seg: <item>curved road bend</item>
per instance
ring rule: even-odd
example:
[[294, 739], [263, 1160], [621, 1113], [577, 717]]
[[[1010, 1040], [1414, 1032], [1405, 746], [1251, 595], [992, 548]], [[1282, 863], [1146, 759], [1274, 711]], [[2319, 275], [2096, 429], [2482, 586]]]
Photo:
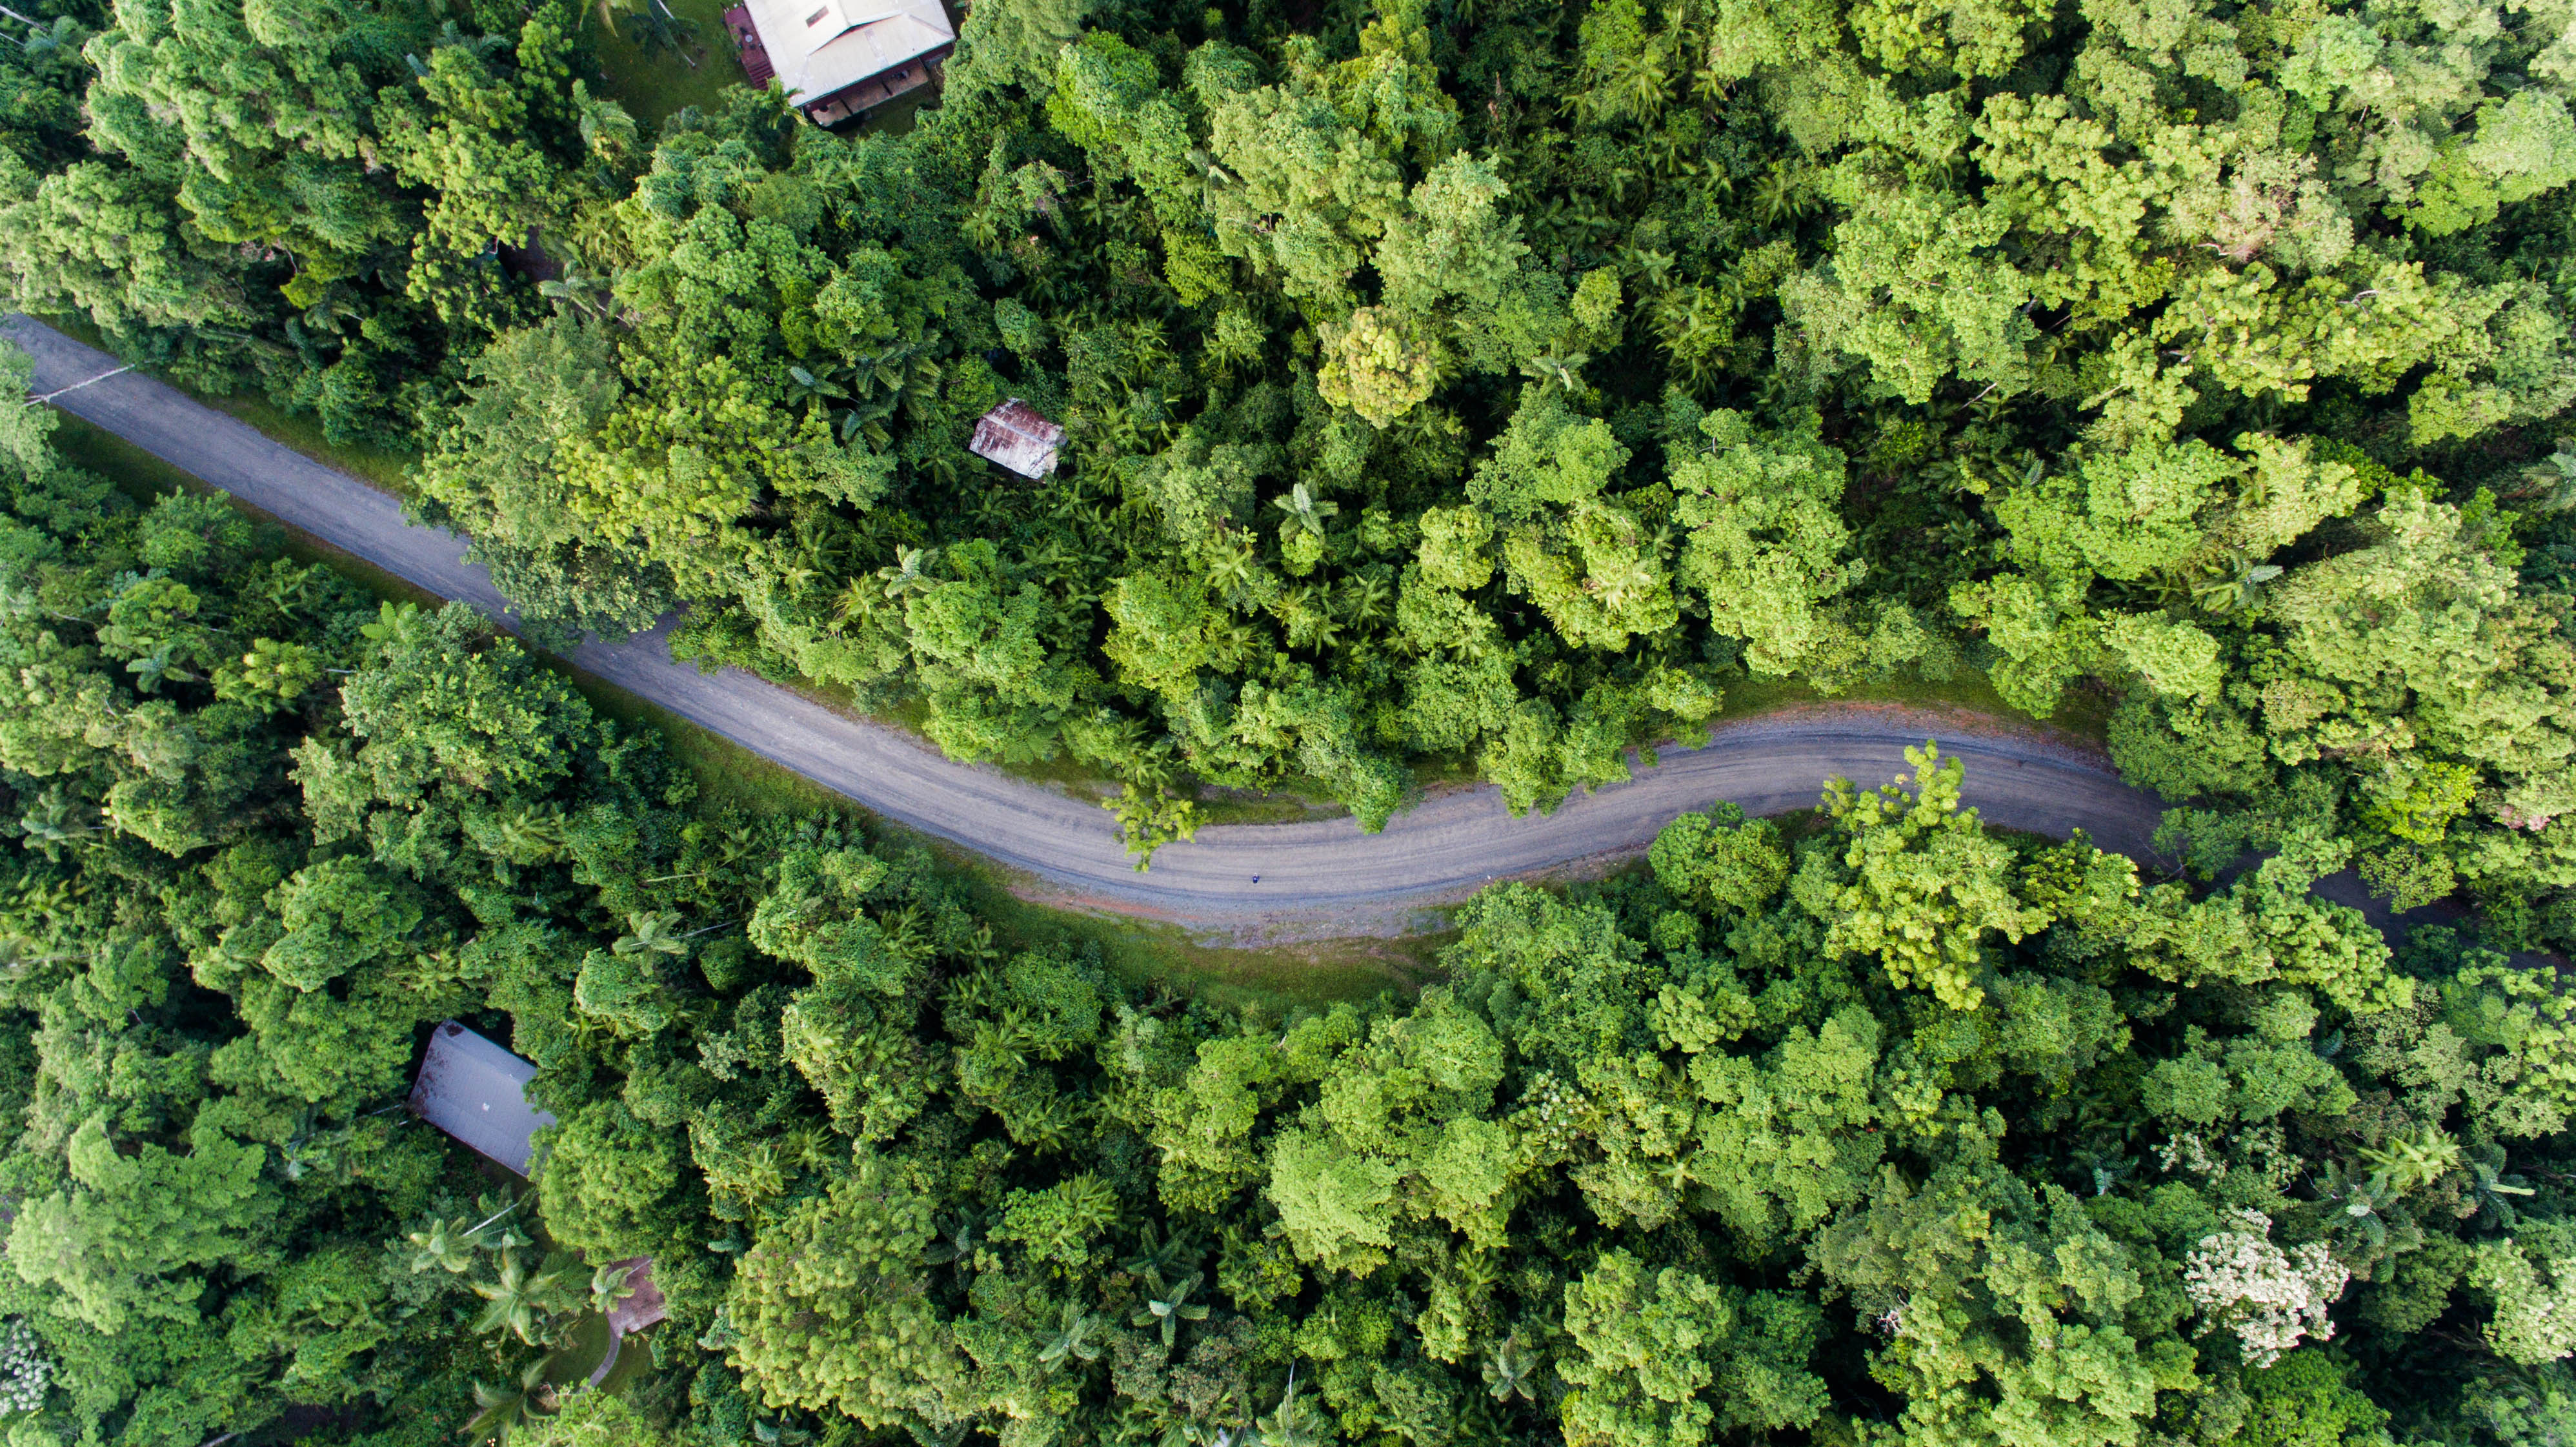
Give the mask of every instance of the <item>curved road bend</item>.
[[[1391, 932], [1488, 882], [1642, 849], [1672, 816], [1726, 798], [1755, 815], [1811, 806], [1829, 776], [1876, 784], [1904, 771], [1902, 750], [1921, 733], [1866, 717], [1750, 723], [1723, 729], [1708, 749], [1666, 751], [1633, 781], [1571, 799], [1553, 815], [1510, 818], [1492, 787], [1444, 793], [1397, 817], [1380, 836], [1364, 836], [1348, 818], [1291, 824], [1204, 827], [1193, 842], [1163, 848], [1149, 873], [1136, 873], [1107, 811], [992, 769], [951, 761], [909, 732], [847, 717], [735, 668], [710, 675], [671, 660], [662, 629], [623, 642], [586, 641], [571, 662], [885, 816], [1029, 872], [1069, 903], [1161, 919], [1245, 941]], [[444, 597], [465, 600], [508, 621], [506, 604], [454, 534], [406, 522], [399, 501], [30, 319], [7, 314], [0, 331], [36, 361], [35, 394], [64, 390], [52, 402], [284, 522]], [[1943, 750], [1966, 761], [1966, 798], [1992, 823], [2061, 837], [2080, 826], [2105, 848], [2146, 856], [2161, 805], [2086, 757], [2029, 740], [1969, 735], [1942, 739]], [[2359, 904], [2358, 889], [2327, 891]]]

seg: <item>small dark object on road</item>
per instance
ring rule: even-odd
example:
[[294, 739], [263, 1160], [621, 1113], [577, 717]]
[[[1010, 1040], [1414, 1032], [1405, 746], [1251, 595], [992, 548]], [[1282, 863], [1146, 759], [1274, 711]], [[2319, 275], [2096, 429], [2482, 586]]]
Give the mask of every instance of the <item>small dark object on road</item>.
[[1260, 882], [1260, 876], [1256, 875], [1252, 877], [1252, 882], [1256, 884]]

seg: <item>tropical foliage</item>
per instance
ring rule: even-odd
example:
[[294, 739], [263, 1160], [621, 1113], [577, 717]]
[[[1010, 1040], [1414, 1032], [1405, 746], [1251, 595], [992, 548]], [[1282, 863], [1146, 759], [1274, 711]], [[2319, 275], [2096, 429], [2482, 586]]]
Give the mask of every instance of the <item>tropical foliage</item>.
[[[1200, 786], [1306, 789], [1380, 825], [1424, 769], [1477, 771], [1522, 810], [1624, 775], [1629, 744], [1692, 734], [1743, 684], [1928, 688], [1973, 670], [2029, 714], [2114, 705], [2121, 766], [2192, 810], [2176, 836], [2204, 865], [2309, 828], [2350, 839], [2375, 890], [2406, 906], [2468, 888], [2520, 944], [2576, 931], [2566, 617], [2576, 464], [2554, 430], [2576, 391], [2566, 266], [2576, 53], [2556, 9], [2202, 3], [1925, 6], [1432, 0], [1303, 8], [993, 0], [969, 15], [939, 104], [905, 134], [832, 135], [747, 90], [648, 135], [591, 90], [588, 12], [491, 4], [298, 12], [152, 3], [21, 26], [0, 121], [0, 268], [25, 308], [80, 314], [133, 354], [204, 385], [260, 385], [338, 434], [420, 446], [419, 511], [463, 531], [540, 628], [631, 630], [685, 604], [678, 651], [845, 690], [965, 758], [1069, 763], [1123, 783], [1114, 805], [1140, 850], [1189, 832]], [[1031, 484], [965, 450], [974, 417], [1015, 394], [1069, 427], [1063, 466]]]
[[[2564, 1430], [2576, 1256], [2576, 1034], [2552, 985], [2453, 929], [2424, 929], [2395, 954], [2359, 914], [2308, 893], [2348, 846], [2304, 833], [2221, 891], [2154, 879], [2090, 846], [1996, 836], [1957, 803], [1961, 768], [1926, 746], [1892, 786], [1831, 785], [1803, 821], [1749, 821], [1728, 807], [1676, 820], [1639, 872], [1563, 894], [1496, 885], [1465, 907], [1439, 985], [1365, 1006], [1229, 1012], [1123, 982], [1064, 940], [998, 938], [923, 851], [831, 818], [698, 803], [688, 777], [466, 611], [374, 605], [332, 573], [280, 557], [220, 498], [132, 497], [54, 457], [43, 412], [25, 413], [0, 475], [0, 776], [20, 813], [0, 881], [5, 1071], [10, 1441], [195, 1445], [230, 1431], [382, 1447], [467, 1436], [533, 1443], [1602, 1443], [2539, 1442]], [[532, 1191], [502, 1186], [399, 1105], [420, 1040], [452, 1015], [532, 1059], [549, 1126]], [[623, 1295], [637, 1255], [669, 1302], [643, 1384], [611, 1393], [550, 1367], [585, 1315]]]
[[[11, 355], [0, 370], [0, 1060], [7, 1226], [0, 1424], [12, 1443], [936, 1444], [1822, 1444], [2557, 1443], [2576, 1430], [2576, 1038], [2556, 982], [2510, 952], [2576, 945], [2575, 350], [2576, 13], [2565, 2], [1392, 0], [1377, 6], [979, 0], [934, 106], [903, 133], [830, 134], [747, 89], [646, 133], [599, 93], [588, 6], [71, 0], [0, 25], [0, 285], [174, 379], [311, 414], [331, 440], [414, 449], [413, 508], [465, 533], [545, 643], [683, 614], [676, 651], [841, 691], [965, 758], [1093, 771], [1140, 850], [1188, 834], [1201, 787], [1305, 789], [1379, 827], [1428, 772], [1476, 772], [1521, 811], [1624, 777], [1631, 745], [1690, 735], [1750, 689], [1930, 691], [1975, 678], [2027, 716], [2105, 716], [2115, 762], [2174, 804], [2161, 839], [2185, 872], [1985, 829], [1931, 748], [1896, 783], [1824, 781], [1812, 816], [1675, 820], [1637, 872], [1561, 892], [1498, 885], [1464, 907], [1435, 985], [1361, 1007], [1225, 1010], [1122, 979], [1064, 939], [998, 935], [929, 854], [851, 819], [702, 800], [689, 773], [470, 611], [393, 605], [284, 554], [219, 498], [144, 495], [64, 463]], [[457, 1017], [530, 1059], [551, 1126], [533, 1186], [498, 1179], [399, 1108], [428, 1029]], [[639, 1385], [590, 1391], [561, 1362], [643, 1255], [670, 1307]], [[1068, 428], [1057, 472], [1025, 481], [966, 450], [974, 419], [1015, 395]], [[2386, 903], [2471, 906], [2393, 943], [2309, 886], [2350, 868]]]

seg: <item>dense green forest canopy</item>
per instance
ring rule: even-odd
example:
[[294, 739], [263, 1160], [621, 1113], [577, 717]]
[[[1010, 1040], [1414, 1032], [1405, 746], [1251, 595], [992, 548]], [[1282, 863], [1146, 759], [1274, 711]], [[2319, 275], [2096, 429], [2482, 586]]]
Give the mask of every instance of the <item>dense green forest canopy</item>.
[[[1404, 1002], [1228, 1012], [1122, 981], [1064, 941], [1000, 939], [923, 851], [831, 818], [707, 803], [651, 736], [620, 729], [476, 614], [376, 602], [330, 571], [282, 557], [220, 498], [130, 495], [54, 454], [43, 409], [0, 409], [0, 781], [15, 819], [0, 867], [0, 1192], [13, 1204], [0, 1280], [0, 1429], [13, 1446], [493, 1442], [533, 1446], [1449, 1447], [1559, 1440], [1582, 1447], [1781, 1443], [2542, 1447], [2576, 1432], [2576, 1005], [2465, 935], [2427, 928], [2400, 950], [2307, 886], [2353, 845], [2308, 828], [2222, 890], [2151, 878], [2088, 845], [1996, 836], [1958, 806], [1959, 766], [1923, 750], [1902, 787], [1828, 786], [1813, 817], [1786, 827], [1720, 808], [1672, 823], [1641, 871], [1563, 895], [1497, 885], [1464, 909], [1441, 983]], [[558, 1116], [530, 1191], [399, 1109], [422, 1039], [446, 1017], [469, 1020], [537, 1063], [533, 1095]], [[626, 1287], [613, 1264], [647, 1254], [672, 1316], [626, 1350], [647, 1369], [590, 1389], [555, 1349]]]
[[[747, 89], [646, 132], [595, 86], [606, 6], [123, 0], [0, 18], [0, 270], [16, 307], [86, 321], [129, 356], [206, 390], [261, 389], [342, 439], [414, 449], [417, 511], [461, 530], [547, 639], [685, 612], [681, 651], [843, 690], [966, 757], [1103, 772], [1140, 846], [1187, 831], [1197, 784], [1320, 790], [1379, 824], [1427, 772], [1476, 771], [1522, 810], [1623, 775], [1626, 745], [1691, 733], [1750, 685], [1931, 687], [1973, 671], [2026, 713], [2102, 707], [2120, 767], [2177, 804], [2164, 839], [2202, 878], [1984, 830], [1929, 752], [1898, 789], [1830, 787], [1804, 823], [1686, 815], [1633, 875], [1561, 893], [1500, 886], [1465, 908], [1438, 986], [1363, 1007], [1221, 1010], [1122, 979], [1070, 942], [999, 937], [926, 853], [850, 822], [701, 800], [689, 774], [469, 612], [391, 605], [280, 553], [219, 499], [139, 496], [64, 463], [9, 370], [0, 408], [0, 1108], [21, 1128], [1, 1158], [0, 1427], [11, 1443], [691, 1444], [1600, 1445], [2555, 1444], [2576, 1433], [2576, 1008], [2499, 951], [2576, 943], [2576, 439], [2560, 435], [2575, 388], [2576, 5], [2441, 3], [1298, 3], [981, 0], [934, 107], [903, 133], [829, 134]], [[559, 1123], [525, 1194], [398, 1109], [424, 1034], [452, 1015], [518, 1050]], [[640, 1254], [671, 1302], [640, 1375], [587, 1391], [555, 1368]], [[964, 450], [974, 418], [1014, 395], [1067, 425], [1065, 465], [1028, 483]], [[2349, 865], [2398, 905], [2468, 892], [2477, 923], [2389, 943], [2306, 886]]]
[[[2569, 598], [2576, 459], [2556, 430], [2576, 390], [2570, 310], [2576, 6], [2516, 4], [1727, 0], [1407, 0], [1195, 8], [1136, 0], [988, 0], [969, 11], [940, 102], [904, 133], [829, 134], [749, 90], [645, 133], [594, 89], [599, 13], [501, 0], [347, 6], [136, 0], [8, 29], [0, 73], [0, 269], [23, 308], [86, 317], [130, 353], [205, 387], [260, 385], [341, 437], [419, 448], [417, 509], [460, 530], [541, 627], [629, 630], [685, 606], [680, 651], [842, 690], [970, 759], [1069, 763], [1125, 782], [1120, 814], [1140, 849], [1190, 829], [1198, 785], [1305, 788], [1380, 824], [1424, 773], [1478, 772], [1522, 810], [1624, 775], [1630, 743], [1692, 734], [1739, 684], [1928, 687], [1971, 669], [2029, 714], [2111, 706], [2117, 760], [2179, 805], [2174, 842], [2208, 865], [2307, 827], [2351, 838], [2375, 890], [2403, 905], [2471, 889], [2513, 944], [2576, 939]], [[1011, 395], [1068, 426], [1065, 465], [1031, 484], [965, 451], [974, 418]]]

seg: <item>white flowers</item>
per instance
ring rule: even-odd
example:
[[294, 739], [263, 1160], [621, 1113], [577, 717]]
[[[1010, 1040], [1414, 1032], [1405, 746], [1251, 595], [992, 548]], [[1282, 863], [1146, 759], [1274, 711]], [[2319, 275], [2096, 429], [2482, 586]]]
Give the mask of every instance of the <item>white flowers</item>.
[[2349, 1274], [2322, 1243], [2309, 1242], [2286, 1253], [2269, 1240], [2270, 1218], [2256, 1211], [2238, 1213], [2247, 1230], [2206, 1235], [2185, 1260], [2185, 1291], [2204, 1319], [2204, 1330], [2232, 1329], [2251, 1365], [2265, 1368], [2309, 1334], [2322, 1341], [2334, 1334], [2326, 1310], [2344, 1289]]
[[0, 1414], [37, 1411], [42, 1407], [54, 1367], [41, 1353], [36, 1335], [23, 1319], [11, 1318], [0, 1336]]

